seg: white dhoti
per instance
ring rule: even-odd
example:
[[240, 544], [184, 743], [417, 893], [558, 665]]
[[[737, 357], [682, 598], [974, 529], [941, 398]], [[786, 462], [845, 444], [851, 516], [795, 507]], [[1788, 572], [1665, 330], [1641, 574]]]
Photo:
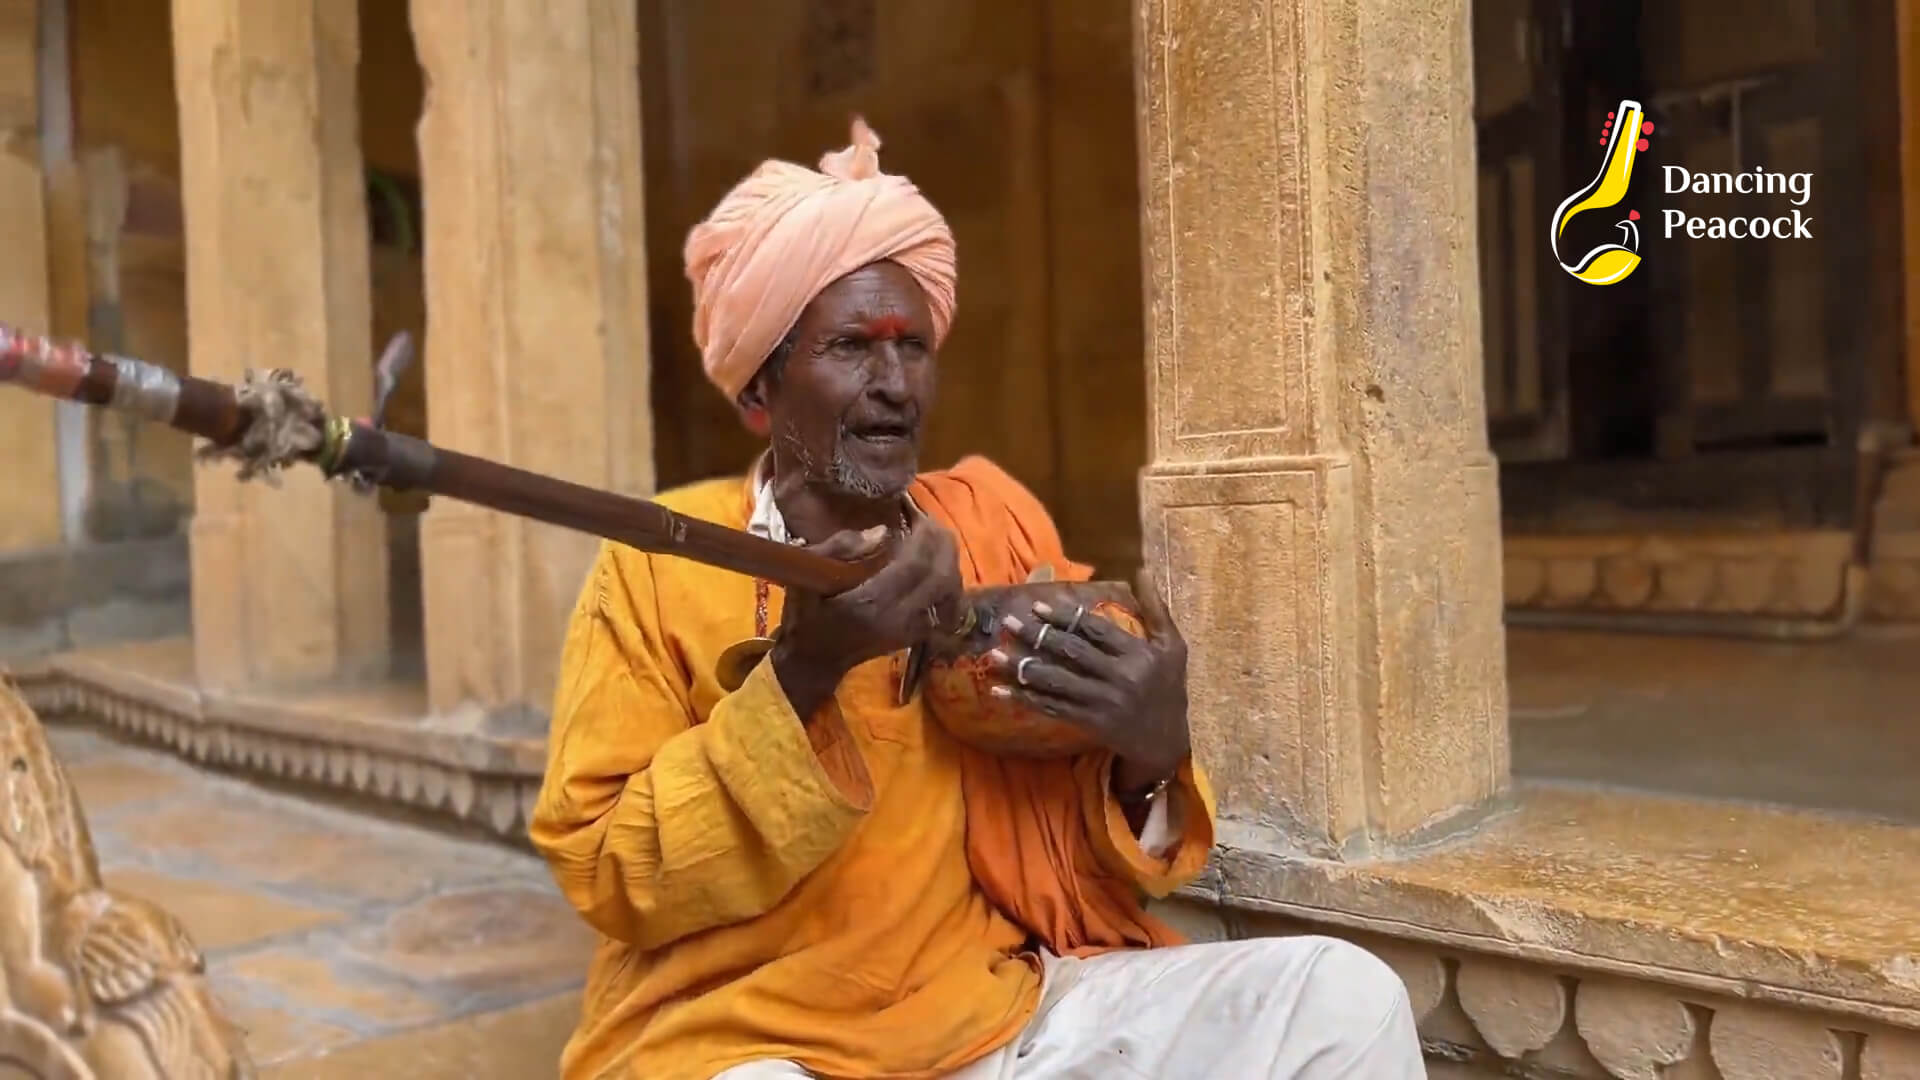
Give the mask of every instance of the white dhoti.
[[[1042, 1003], [1024, 1030], [1011, 1043], [951, 1075], [956, 1080], [1420, 1080], [1426, 1075], [1405, 985], [1387, 965], [1356, 945], [1325, 937], [1283, 937], [1113, 953], [1086, 959], [1046, 957]], [[725, 1071], [718, 1080], [799, 1080], [812, 1075], [788, 1061], [755, 1062]]]

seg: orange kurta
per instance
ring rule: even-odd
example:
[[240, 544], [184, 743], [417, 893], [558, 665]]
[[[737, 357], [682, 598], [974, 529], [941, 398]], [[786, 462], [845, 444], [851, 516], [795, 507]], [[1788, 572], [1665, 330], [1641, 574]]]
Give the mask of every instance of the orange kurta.
[[[548, 769], [530, 830], [563, 892], [602, 936], [587, 981], [581, 1022], [562, 1059], [566, 1080], [614, 1076], [701, 1080], [749, 1059], [790, 1059], [825, 1077], [923, 1077], [945, 1073], [1007, 1042], [1036, 1008], [1040, 980], [1026, 930], [988, 899], [970, 865], [963, 770], [973, 791], [996, 794], [995, 819], [974, 811], [975, 866], [1039, 922], [1097, 892], [1108, 909], [1126, 884], [1162, 896], [1199, 873], [1212, 842], [1211, 795], [1193, 768], [1181, 771], [1181, 843], [1165, 861], [1142, 852], [1106, 792], [1106, 760], [1001, 769], [957, 745], [914, 704], [892, 705], [897, 655], [854, 669], [824, 712], [804, 726], [764, 662], [730, 695], [715, 682], [715, 663], [723, 649], [755, 632], [755, 585], [747, 576], [607, 544], [590, 574], [569, 628], [552, 725]], [[955, 531], [968, 585], [1020, 579], [1035, 561], [1067, 566], [1054, 526], [1033, 498], [996, 467], [976, 457], [915, 484], [915, 501]], [[750, 508], [746, 480], [731, 477], [665, 493], [659, 501], [688, 515], [742, 529]], [[1023, 789], [1061, 783], [1077, 843], [999, 844], [1022, 827]], [[1065, 885], [1020, 847], [1042, 848], [1074, 866]], [[779, 622], [779, 589], [773, 589], [769, 621]]]

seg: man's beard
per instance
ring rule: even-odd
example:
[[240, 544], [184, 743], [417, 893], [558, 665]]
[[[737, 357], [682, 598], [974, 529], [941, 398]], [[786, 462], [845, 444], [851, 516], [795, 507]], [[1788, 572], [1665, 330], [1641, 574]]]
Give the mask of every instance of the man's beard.
[[837, 441], [828, 484], [837, 492], [861, 499], [876, 500], [899, 494], [899, 490], [892, 490], [870, 477], [846, 456], [843, 443]]
[[782, 433], [781, 440], [794, 464], [798, 465], [809, 484], [819, 485], [839, 494], [865, 500], [877, 500], [899, 495], [906, 489], [904, 484], [886, 484], [874, 479], [852, 460], [847, 453], [846, 440], [853, 437], [844, 428], [836, 435], [831, 462], [822, 466], [807, 449], [804, 440], [790, 427]]

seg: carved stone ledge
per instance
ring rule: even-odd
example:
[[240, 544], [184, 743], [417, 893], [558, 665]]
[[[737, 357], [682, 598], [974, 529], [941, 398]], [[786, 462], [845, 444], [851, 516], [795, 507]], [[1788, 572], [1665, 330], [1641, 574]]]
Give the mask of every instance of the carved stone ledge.
[[[1920, 1076], [1920, 1031], [1876, 1024], [1832, 1011], [1772, 1007], [1674, 985], [1649, 967], [1642, 978], [1593, 973], [1295, 919], [1266, 916], [1219, 919], [1235, 937], [1313, 933], [1346, 938], [1382, 957], [1405, 980], [1428, 1058], [1477, 1065], [1491, 1075], [1550, 1076], [1589, 1080], [1844, 1080], [1890, 1080]], [[1206, 919], [1204, 904], [1181, 899], [1182, 920], [1191, 924]], [[1858, 1073], [1847, 1071], [1851, 1047], [1858, 1046]]]
[[526, 843], [525, 830], [542, 776], [538, 757], [507, 741], [471, 734], [333, 715], [317, 725], [311, 712], [283, 704], [182, 692], [176, 687], [142, 685], [124, 676], [109, 680], [52, 666], [10, 673], [32, 707], [49, 720], [78, 719], [95, 723], [209, 766], [324, 787], [411, 808], [454, 821], [475, 824], [516, 843]]
[[[1510, 535], [1504, 538], [1504, 602], [1513, 609], [1632, 611], [1771, 615], [1778, 617], [1813, 617], [1833, 611], [1840, 599], [1850, 539], [1844, 531], [1734, 535], [1671, 533], [1624, 534]], [[1920, 619], [1920, 534], [1899, 533], [1880, 539], [1870, 579], [1868, 601], [1870, 614], [1878, 620]]]

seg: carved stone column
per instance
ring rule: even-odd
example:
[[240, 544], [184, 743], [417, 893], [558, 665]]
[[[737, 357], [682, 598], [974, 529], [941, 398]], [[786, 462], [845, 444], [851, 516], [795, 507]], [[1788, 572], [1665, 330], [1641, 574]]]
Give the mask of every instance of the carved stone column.
[[[39, 139], [39, 0], [0, 0], [0, 127], [0, 222], [5, 222], [7, 258], [0, 259], [0, 319], [33, 332], [48, 332], [50, 319], [45, 206]], [[0, 497], [0, 552], [58, 545], [63, 537], [56, 435], [56, 404], [51, 399], [11, 389], [0, 393], [0, 453], [8, 463], [9, 478]]]
[[[639, 494], [652, 490], [652, 467], [635, 0], [413, 0], [414, 37], [430, 89], [419, 131], [425, 208], [429, 433], [435, 443], [585, 484]], [[547, 710], [566, 621], [595, 547], [592, 538], [437, 499], [422, 520], [421, 547], [429, 700], [435, 712], [473, 705], [489, 711]]]
[[1148, 284], [1151, 461], [1141, 481], [1148, 561], [1169, 578], [1174, 610], [1191, 642], [1195, 739], [1219, 791], [1223, 843], [1357, 857], [1439, 829], [1507, 788], [1509, 775], [1496, 474], [1484, 430], [1477, 281], [1469, 7], [1463, 0], [1137, 0], [1136, 47]]
[[[192, 372], [231, 381], [250, 368], [291, 367], [336, 409], [361, 413], [369, 407], [372, 385], [367, 221], [356, 102], [357, 8], [330, 0], [174, 0], [173, 43], [180, 118]], [[290, 470], [280, 491], [257, 482], [241, 485], [230, 469], [207, 467], [195, 472], [196, 513], [191, 528], [194, 636], [199, 679], [206, 685], [289, 684], [382, 674], [388, 638], [384, 522], [374, 501], [324, 483], [313, 469]]]

